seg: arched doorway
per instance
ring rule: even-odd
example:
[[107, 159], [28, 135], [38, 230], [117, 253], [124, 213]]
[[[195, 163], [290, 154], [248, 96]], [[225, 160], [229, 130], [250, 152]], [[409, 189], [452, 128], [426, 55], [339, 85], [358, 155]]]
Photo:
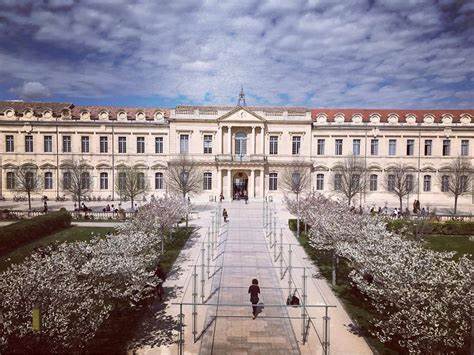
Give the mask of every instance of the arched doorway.
[[243, 198], [248, 195], [248, 175], [243, 172], [239, 172], [234, 175], [233, 180], [233, 190], [232, 198], [235, 199], [239, 199]]

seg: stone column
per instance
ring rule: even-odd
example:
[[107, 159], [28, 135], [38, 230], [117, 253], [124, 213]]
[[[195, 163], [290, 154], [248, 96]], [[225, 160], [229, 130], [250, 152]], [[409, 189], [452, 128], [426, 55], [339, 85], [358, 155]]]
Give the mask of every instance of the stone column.
[[222, 191], [222, 170], [218, 170], [216, 171], [217, 187], [217, 197], [219, 200], [220, 195]]
[[228, 126], [228, 153], [232, 155], [232, 135], [231, 126]]
[[249, 189], [248, 194], [249, 192], [249, 198], [254, 198], [255, 196], [255, 178], [254, 169], [251, 169], [250, 174], [249, 185]]
[[251, 144], [250, 149], [250, 154], [255, 154], [255, 148], [256, 144], [255, 135], [255, 126], [252, 126]]
[[264, 198], [265, 198], [265, 187], [264, 182], [265, 184], [265, 177], [264, 179], [265, 174], [264, 173], [264, 169], [261, 169], [260, 172], [260, 183], [261, 197]]
[[216, 135], [216, 144], [218, 144], [218, 146], [216, 148], [216, 152], [219, 154], [223, 154], [223, 147], [222, 143], [223, 139], [222, 140], [223, 132], [223, 128], [218, 126], [217, 132]]
[[264, 155], [265, 153], [265, 136], [264, 127], [261, 127], [261, 154]]
[[227, 195], [229, 199], [229, 201], [232, 201], [232, 195], [233, 191], [232, 184], [232, 172], [229, 168], [227, 171], [227, 180], [228, 190]]

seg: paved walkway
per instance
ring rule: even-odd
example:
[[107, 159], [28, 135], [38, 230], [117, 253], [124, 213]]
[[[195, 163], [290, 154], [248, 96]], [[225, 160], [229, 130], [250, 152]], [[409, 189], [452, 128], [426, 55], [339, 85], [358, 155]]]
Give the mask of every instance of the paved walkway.
[[[218, 304], [217, 309], [208, 307], [208, 315], [206, 324], [212, 322], [203, 335], [199, 354], [299, 354], [298, 344], [284, 303], [286, 296], [282, 293], [276, 271], [273, 267], [271, 257], [265, 241], [263, 232], [262, 209], [256, 204], [246, 205], [236, 204], [225, 205], [231, 218], [226, 227], [228, 231], [222, 235], [219, 251], [219, 258], [215, 261], [220, 270], [214, 276], [212, 289], [217, 291], [207, 303]], [[253, 278], [258, 278], [261, 291], [260, 301], [264, 304], [276, 305], [281, 303], [282, 307], [274, 307], [264, 308], [257, 318], [253, 321], [249, 299], [248, 288]], [[246, 305], [244, 306], [225, 306], [227, 305]]]

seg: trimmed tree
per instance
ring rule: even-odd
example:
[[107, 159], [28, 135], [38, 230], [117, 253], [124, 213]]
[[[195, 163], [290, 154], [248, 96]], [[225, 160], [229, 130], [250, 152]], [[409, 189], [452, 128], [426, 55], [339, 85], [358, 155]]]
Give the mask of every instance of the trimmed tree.
[[148, 191], [148, 185], [145, 178], [144, 173], [138, 169], [134, 167], [124, 167], [119, 170], [117, 174], [116, 183], [116, 189], [118, 192], [121, 199], [130, 199], [131, 203], [131, 207], [133, 210], [134, 201], [140, 196]]
[[[349, 206], [350, 206], [355, 196], [362, 193], [366, 190], [367, 176], [367, 172], [363, 160], [357, 156], [351, 155], [346, 157], [342, 164], [334, 169], [336, 175], [334, 181], [334, 190], [342, 194], [347, 200]], [[338, 174], [340, 176], [337, 178], [336, 178]]]
[[400, 210], [402, 213], [403, 198], [413, 192], [415, 188], [415, 180], [412, 173], [412, 169], [406, 165], [401, 163], [399, 163], [386, 170], [387, 174], [385, 178], [385, 186], [387, 191], [398, 197]]
[[440, 182], [442, 191], [449, 194], [454, 197], [454, 214], [458, 213], [457, 212], [458, 198], [463, 195], [470, 193], [472, 191], [473, 179], [473, 168], [471, 162], [468, 158], [458, 157], [452, 161], [447, 170], [440, 177]]
[[31, 194], [35, 193], [40, 191], [41, 187], [41, 182], [38, 175], [37, 167], [31, 164], [24, 164], [15, 170], [14, 176], [15, 180], [15, 191], [26, 194], [28, 199], [28, 209], [31, 210]]
[[75, 160], [64, 163], [65, 168], [63, 172], [62, 186], [63, 190], [69, 192], [78, 203], [78, 209], [82, 208], [81, 207], [81, 203], [84, 199], [84, 198], [90, 194], [91, 190], [92, 181], [90, 173], [91, 168], [85, 160], [76, 161]]

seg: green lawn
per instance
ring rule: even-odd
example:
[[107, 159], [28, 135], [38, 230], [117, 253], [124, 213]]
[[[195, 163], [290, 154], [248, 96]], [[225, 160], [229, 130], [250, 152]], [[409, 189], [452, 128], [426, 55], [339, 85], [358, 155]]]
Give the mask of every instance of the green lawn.
[[62, 242], [82, 241], [89, 240], [94, 235], [103, 235], [114, 232], [115, 228], [113, 227], [85, 227], [73, 226], [30, 243], [22, 246], [16, 249], [10, 253], [0, 257], [0, 271], [4, 270], [11, 264], [20, 262], [28, 256], [35, 248], [48, 245], [55, 242], [64, 243]]
[[469, 236], [449, 235], [429, 235], [425, 237], [426, 247], [436, 251], [452, 251], [456, 252], [455, 258], [457, 259], [464, 254], [470, 254], [470, 258], [472, 259], [474, 255], [474, 240], [470, 240]]

